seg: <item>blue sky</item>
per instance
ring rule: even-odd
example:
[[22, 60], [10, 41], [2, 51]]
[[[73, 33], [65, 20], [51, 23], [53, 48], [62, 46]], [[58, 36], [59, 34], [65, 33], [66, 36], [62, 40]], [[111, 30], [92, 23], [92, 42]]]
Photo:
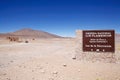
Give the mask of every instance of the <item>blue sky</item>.
[[120, 33], [120, 0], [0, 0], [0, 33], [10, 32], [24, 28], [29, 28], [46, 31], [48, 32], [62, 36], [75, 36], [75, 30], [80, 29], [84, 30], [95, 29], [113, 29], [117, 32], [115, 33]]

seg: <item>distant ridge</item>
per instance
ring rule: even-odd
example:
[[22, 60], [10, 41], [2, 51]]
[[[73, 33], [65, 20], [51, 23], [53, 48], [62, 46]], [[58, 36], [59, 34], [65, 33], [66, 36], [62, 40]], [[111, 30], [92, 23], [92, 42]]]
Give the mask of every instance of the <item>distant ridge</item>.
[[37, 30], [34, 30], [29, 28], [25, 28], [17, 31], [4, 34], [1, 34], [1, 36], [15, 36], [29, 38], [61, 38], [61, 36], [60, 36], [46, 32]]
[[[14, 36], [26, 38], [72, 38], [70, 37], [63, 37], [53, 34], [43, 31], [39, 30], [35, 30], [28, 28], [23, 28], [25, 29], [18, 30], [14, 32], [4, 33], [0, 33], [0, 38], [12, 36]], [[118, 42], [120, 42], [120, 34], [116, 33], [115, 36], [115, 40]]]

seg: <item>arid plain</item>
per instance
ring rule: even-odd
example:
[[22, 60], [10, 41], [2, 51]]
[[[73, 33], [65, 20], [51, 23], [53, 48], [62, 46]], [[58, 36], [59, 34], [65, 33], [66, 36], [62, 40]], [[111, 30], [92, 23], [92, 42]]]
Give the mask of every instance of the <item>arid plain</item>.
[[[113, 54], [115, 54], [116, 62], [112, 63], [100, 62], [96, 61], [96, 62], [91, 61], [81, 60], [75, 58], [77, 45], [76, 38], [34, 38], [34, 40], [29, 38], [28, 39], [26, 38], [20, 39], [24, 42], [14, 42], [10, 41], [5, 38], [0, 38], [0, 80], [120, 80], [120, 42], [118, 37], [116, 40], [116, 52]], [[27, 39], [28, 43], [25, 42]], [[116, 35], [119, 37], [120, 37], [120, 36]]]

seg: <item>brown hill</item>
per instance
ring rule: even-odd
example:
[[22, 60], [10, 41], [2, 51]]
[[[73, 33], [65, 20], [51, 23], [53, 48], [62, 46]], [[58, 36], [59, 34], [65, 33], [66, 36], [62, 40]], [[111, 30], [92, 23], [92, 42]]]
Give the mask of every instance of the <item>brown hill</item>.
[[14, 36], [14, 35], [7, 33], [0, 33], [0, 38], [2, 38], [10, 36]]
[[[44, 32], [44, 31], [34, 30], [29, 28], [22, 29], [14, 32], [10, 32], [10, 33], [0, 33], [0, 38], [2, 38], [2, 37], [8, 37], [8, 36], [19, 36], [19, 37], [24, 37], [24, 38], [64, 38], [64, 37], [58, 36], [59, 35], [51, 34], [52, 33]], [[120, 34], [117, 33], [115, 34], [115, 39], [117, 42], [120, 42]], [[66, 38], [66, 37], [65, 38]]]
[[19, 31], [12, 32], [5, 34], [0, 34], [0, 37], [4, 37], [3, 36], [5, 37], [10, 36], [17, 36], [27, 38], [61, 38], [61, 36], [60, 36], [46, 32], [37, 30], [30, 29], [28, 28], [24, 28], [26, 29], [17, 30]]

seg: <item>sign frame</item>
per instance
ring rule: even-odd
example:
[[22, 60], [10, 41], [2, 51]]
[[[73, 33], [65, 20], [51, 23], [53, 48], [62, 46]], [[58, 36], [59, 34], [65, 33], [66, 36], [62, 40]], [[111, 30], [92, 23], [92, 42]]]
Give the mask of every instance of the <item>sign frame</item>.
[[82, 34], [83, 33], [82, 37], [83, 35], [83, 40], [82, 38], [83, 42], [82, 40], [83, 44], [82, 47], [83, 45], [83, 51], [86, 52], [86, 51], [91, 52], [115, 52], [115, 31], [113, 30], [83, 30]]

